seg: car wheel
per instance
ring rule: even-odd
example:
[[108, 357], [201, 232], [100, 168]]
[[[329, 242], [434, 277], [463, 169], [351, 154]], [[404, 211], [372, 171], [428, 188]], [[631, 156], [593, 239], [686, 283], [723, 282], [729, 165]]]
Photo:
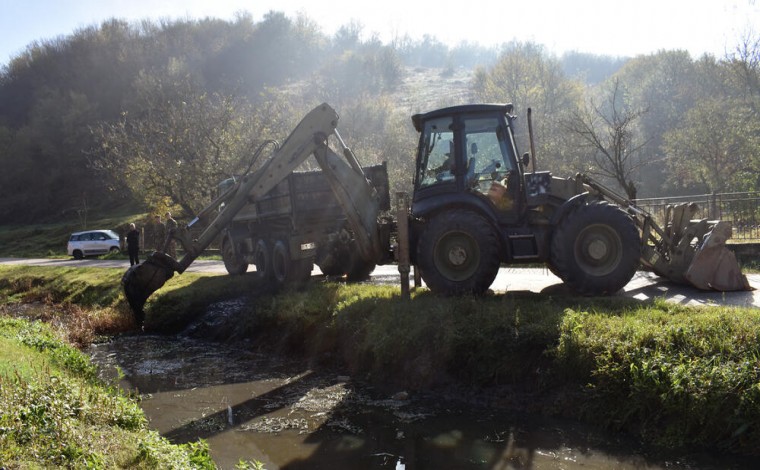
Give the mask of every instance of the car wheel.
[[72, 254], [74, 258], [75, 259], [80, 260], [84, 258], [83, 252], [80, 250], [74, 250]]
[[115, 254], [120, 253], [121, 250], [117, 247], [116, 246], [112, 246], [109, 250], [111, 254]]

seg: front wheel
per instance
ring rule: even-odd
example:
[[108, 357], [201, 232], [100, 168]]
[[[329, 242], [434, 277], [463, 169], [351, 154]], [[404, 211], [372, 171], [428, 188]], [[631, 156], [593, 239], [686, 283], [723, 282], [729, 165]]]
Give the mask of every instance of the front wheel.
[[243, 257], [236, 253], [234, 247], [234, 243], [231, 238], [228, 237], [224, 239], [222, 247], [222, 256], [225, 268], [230, 275], [240, 275], [246, 272], [248, 267], [248, 264]]
[[638, 266], [640, 257], [640, 236], [635, 224], [628, 215], [616, 206], [603, 202], [596, 202], [578, 207], [573, 211], [560, 223], [552, 237], [550, 265], [554, 273], [563, 280], [565, 284], [582, 295], [603, 295], [615, 293], [621, 289], [631, 280]]
[[422, 233], [417, 245], [417, 261], [423, 281], [434, 292], [447, 295], [478, 294], [484, 293], [494, 281], [500, 265], [498, 239], [495, 230], [482, 216], [468, 210], [452, 210], [439, 214], [433, 218]]

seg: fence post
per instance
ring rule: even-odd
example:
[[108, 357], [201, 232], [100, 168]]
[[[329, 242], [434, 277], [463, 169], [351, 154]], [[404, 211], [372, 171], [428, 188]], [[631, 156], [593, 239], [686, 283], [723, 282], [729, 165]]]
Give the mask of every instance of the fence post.
[[408, 218], [408, 210], [409, 202], [408, 195], [404, 192], [399, 192], [396, 194], [397, 202], [397, 218], [398, 240], [398, 270], [400, 274], [401, 290], [401, 298], [407, 301], [410, 297], [409, 279], [410, 265]]
[[708, 218], [712, 220], [719, 220], [720, 216], [719, 209], [717, 203], [717, 195], [714, 191], [710, 196], [709, 209]]

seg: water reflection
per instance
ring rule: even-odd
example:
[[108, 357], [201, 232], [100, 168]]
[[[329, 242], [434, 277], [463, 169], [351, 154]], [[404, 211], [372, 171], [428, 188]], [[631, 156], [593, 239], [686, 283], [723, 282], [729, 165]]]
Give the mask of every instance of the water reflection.
[[223, 468], [233, 468], [239, 460], [261, 460], [269, 470], [282, 469], [290, 470], [379, 468], [392, 469], [568, 469], [751, 468], [740, 460], [712, 459], [707, 456], [653, 458], [632, 441], [607, 435], [571, 422], [504, 412], [462, 401], [462, 393], [448, 395], [442, 390], [422, 394], [389, 396], [335, 371], [313, 371], [304, 362], [257, 350], [254, 344], [243, 342], [227, 344], [180, 337], [125, 336], [92, 348], [92, 356], [112, 378], [118, 366], [126, 374], [123, 386], [138, 390], [142, 397], [142, 405], [152, 427], [176, 443], [208, 439], [214, 459]]

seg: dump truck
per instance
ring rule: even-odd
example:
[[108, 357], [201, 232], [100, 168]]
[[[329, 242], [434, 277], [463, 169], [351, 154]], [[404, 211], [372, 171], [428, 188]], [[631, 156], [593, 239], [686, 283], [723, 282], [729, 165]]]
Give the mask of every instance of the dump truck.
[[[270, 286], [302, 283], [310, 277], [314, 263], [325, 275], [345, 277], [350, 282], [366, 280], [381, 260], [365, 260], [357, 255], [354, 236], [343, 210], [321, 170], [293, 171], [262, 197], [251, 200], [238, 211], [222, 232], [220, 245], [223, 262], [229, 274], [244, 274], [250, 265], [255, 265], [258, 276]], [[385, 163], [361, 168], [377, 198], [379, 212], [388, 212], [391, 208], [387, 167]], [[220, 194], [233, 186], [238, 178], [232, 177], [220, 183]], [[389, 250], [385, 259], [389, 260], [392, 255]]]
[[[187, 226], [170, 235], [183, 245], [186, 254], [178, 261], [162, 252], [154, 252], [143, 264], [130, 268], [122, 278], [126, 298], [140, 321], [145, 300], [176, 273], [182, 273], [212, 241], [224, 233], [229, 238], [226, 259], [236, 272], [235, 260], [245, 259], [265, 274], [270, 270], [281, 285], [302, 280], [325, 241], [341, 235], [355, 262], [368, 266], [393, 262], [397, 253], [405, 253], [429, 289], [443, 295], [481, 294], [488, 290], [502, 264], [543, 263], [569, 287], [581, 295], [608, 295], [616, 292], [628, 283], [641, 265], [675, 282], [691, 284], [700, 289], [742, 290], [751, 288], [725, 243], [731, 232], [729, 223], [691, 219], [689, 206], [674, 207], [663, 226], [637, 205], [585, 174], [560, 179], [548, 171], [537, 171], [535, 151], [520, 155], [515, 138], [516, 115], [512, 104], [475, 104], [450, 107], [412, 116], [412, 121], [419, 134], [410, 209], [396, 219], [387, 216], [377, 190], [337, 130], [338, 113], [325, 102], [307, 114], [282, 145], [278, 145], [260, 169], [242, 175]], [[260, 231], [245, 222], [244, 214], [260, 202], [276, 196], [276, 187], [289, 179], [294, 170], [312, 155], [321, 169], [318, 179], [323, 179], [343, 213], [335, 219], [343, 228], [306, 239], [289, 239], [290, 227], [279, 237], [259, 237]], [[332, 265], [338, 272], [347, 272], [346, 250], [338, 250]], [[196, 240], [187, 235], [196, 222], [206, 227]], [[531, 118], [528, 112], [530, 144], [533, 148]], [[340, 153], [331, 149], [337, 143]]]

